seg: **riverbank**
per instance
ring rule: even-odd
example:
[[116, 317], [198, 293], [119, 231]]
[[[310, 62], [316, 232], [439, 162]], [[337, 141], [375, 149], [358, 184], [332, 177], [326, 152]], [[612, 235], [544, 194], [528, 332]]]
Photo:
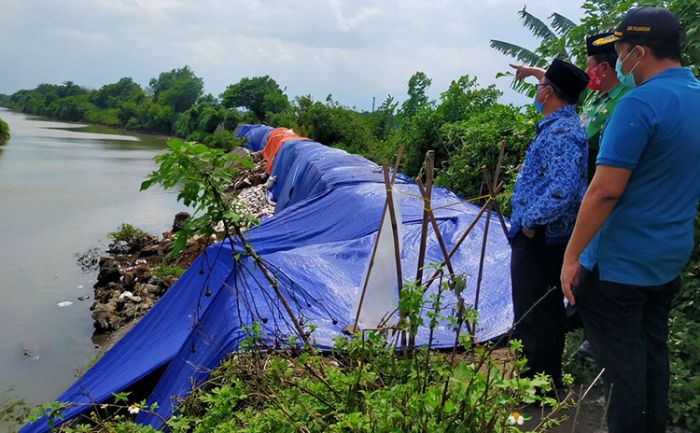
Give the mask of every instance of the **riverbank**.
[[[126, 236], [122, 240], [117, 232], [115, 240], [109, 247], [106, 255], [94, 259], [98, 264], [97, 281], [94, 285], [93, 303], [91, 307], [95, 336], [93, 340], [101, 346], [114, 344], [117, 340], [110, 335], [123, 328], [129, 327], [149, 310], [168, 290], [176, 282], [178, 278], [206, 248], [224, 237], [223, 228], [219, 230], [217, 235], [209, 239], [198, 237], [190, 239], [184, 251], [175, 258], [170, 255], [173, 241], [172, 235], [181, 229], [189, 215], [183, 212], [176, 215], [171, 229], [160, 236], [154, 236], [143, 233], [135, 238]], [[260, 152], [249, 154], [255, 164], [254, 168], [242, 170], [231, 180], [228, 192], [239, 199], [258, 220], [274, 214], [274, 204], [268, 201], [266, 187], [267, 175], [264, 170], [265, 165]], [[85, 262], [90, 261], [83, 256], [80, 261]], [[132, 227], [128, 230], [139, 230]], [[126, 238], [133, 238], [130, 242]]]

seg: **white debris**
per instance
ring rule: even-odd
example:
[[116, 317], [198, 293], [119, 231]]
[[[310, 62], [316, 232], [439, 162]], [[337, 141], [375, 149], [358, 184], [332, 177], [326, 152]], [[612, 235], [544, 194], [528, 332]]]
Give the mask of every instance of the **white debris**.
[[120, 294], [119, 299], [123, 299], [129, 297], [127, 298], [131, 298], [134, 296], [132, 292], [128, 291], [125, 291]]
[[265, 216], [273, 215], [275, 210], [274, 204], [269, 201], [266, 194], [266, 188], [262, 185], [258, 185], [243, 190], [239, 193], [238, 198], [241, 203], [245, 204], [245, 209], [251, 213], [257, 218], [259, 219]]
[[62, 301], [57, 304], [57, 306], [62, 308], [65, 307], [69, 306], [73, 304], [73, 302], [69, 301]]

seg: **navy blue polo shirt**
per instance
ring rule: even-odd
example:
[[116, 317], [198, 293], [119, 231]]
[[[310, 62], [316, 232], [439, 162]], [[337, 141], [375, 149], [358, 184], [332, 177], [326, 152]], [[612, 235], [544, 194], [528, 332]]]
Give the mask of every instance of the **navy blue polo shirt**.
[[687, 262], [693, 247], [693, 223], [700, 195], [700, 83], [687, 68], [669, 68], [649, 79], [623, 97], [619, 102], [607, 122], [603, 132], [597, 164], [632, 170], [626, 188], [612, 212], [581, 256], [580, 263], [589, 270], [598, 265], [601, 280], [643, 286], [659, 285], [670, 281], [678, 275]]

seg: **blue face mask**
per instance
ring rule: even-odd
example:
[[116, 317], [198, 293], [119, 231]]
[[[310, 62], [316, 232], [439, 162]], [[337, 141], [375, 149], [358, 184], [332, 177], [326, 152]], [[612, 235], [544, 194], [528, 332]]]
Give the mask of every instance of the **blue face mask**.
[[542, 114], [543, 112], [543, 105], [537, 99], [537, 95], [535, 95], [534, 101], [534, 105], [537, 111]]
[[622, 61], [618, 57], [615, 68], [616, 74], [620, 82], [624, 87], [629, 88], [635, 88], [637, 84], [632, 73], [641, 61], [641, 60], [637, 62], [633, 68], [625, 75], [622, 71], [622, 67], [623, 63], [627, 60], [636, 47], [634, 47]]

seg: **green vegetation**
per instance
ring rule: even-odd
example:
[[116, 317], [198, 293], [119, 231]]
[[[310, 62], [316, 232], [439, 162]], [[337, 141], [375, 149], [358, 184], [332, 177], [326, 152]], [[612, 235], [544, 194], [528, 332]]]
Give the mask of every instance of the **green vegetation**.
[[4, 120], [0, 119], [0, 144], [4, 143], [5, 141], [9, 140], [10, 136], [10, 130], [9, 126]]
[[13, 388], [10, 388], [0, 392], [0, 428], [5, 428], [9, 429], [13, 428], [17, 428], [23, 424], [30, 412], [30, 408], [24, 399], [17, 397]]
[[154, 267], [152, 271], [152, 275], [159, 278], [166, 277], [180, 277], [184, 272], [186, 270], [176, 265], [169, 265], [165, 263], [160, 263]]
[[287, 97], [279, 87], [275, 80], [266, 75], [262, 77], [248, 78], [243, 78], [239, 83], [231, 85], [221, 94], [222, 102], [223, 107], [234, 108], [242, 107], [247, 109], [261, 122], [265, 122], [269, 113], [277, 113], [282, 112], [289, 107], [289, 102]]
[[[517, 409], [526, 403], [541, 403], [548, 414], [562, 407], [552, 399], [544, 399], [535, 393], [539, 390], [550, 388], [546, 378], [527, 379], [519, 378], [517, 372], [505, 371], [492, 357], [489, 348], [480, 348], [471, 356], [460, 355], [458, 360], [446, 355], [419, 351], [400, 358], [381, 335], [369, 332], [362, 338], [337, 338], [333, 356], [322, 356], [318, 353], [306, 352], [296, 357], [288, 353], [268, 354], [262, 352], [242, 353], [226, 361], [212, 376], [208, 384], [193, 395], [183, 406], [180, 413], [168, 422], [174, 432], [244, 431], [259, 432], [296, 432], [302, 425], [309, 433], [332, 432], [519, 432], [519, 427], [508, 420], [519, 416]], [[559, 416], [555, 415], [529, 431], [543, 431], [558, 422]], [[249, 337], [247, 344], [258, 344], [253, 337]]]
[[671, 374], [669, 395], [670, 401], [671, 416], [674, 422], [685, 426], [691, 431], [700, 431], [700, 315], [697, 310], [700, 303], [700, 213], [695, 219], [695, 248], [689, 264], [681, 275], [683, 283], [680, 293], [676, 300], [671, 314], [669, 344]]
[[150, 238], [150, 235], [144, 231], [128, 223], [122, 223], [116, 231], [107, 233], [107, 236], [116, 242], [124, 242], [129, 246], [132, 251], [143, 247]]

